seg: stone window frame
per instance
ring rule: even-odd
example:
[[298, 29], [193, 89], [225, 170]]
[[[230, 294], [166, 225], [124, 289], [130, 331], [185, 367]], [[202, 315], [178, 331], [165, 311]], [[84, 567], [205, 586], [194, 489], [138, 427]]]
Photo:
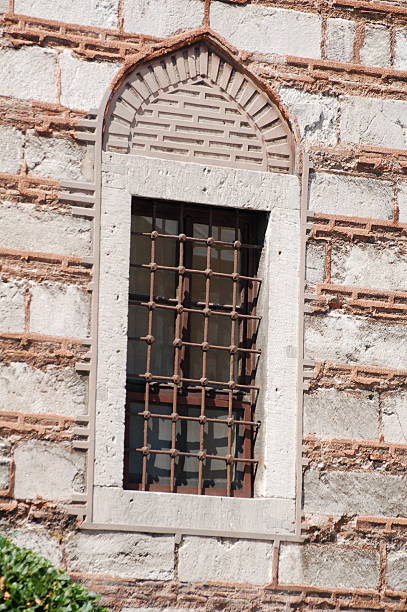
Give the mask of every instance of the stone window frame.
[[[109, 89], [94, 119], [85, 119], [80, 127], [90, 131], [81, 135], [83, 140], [96, 141], [95, 185], [65, 183], [69, 193], [62, 198], [71, 202], [74, 213], [94, 217], [94, 281], [92, 285], [92, 310], [90, 363], [78, 364], [78, 369], [90, 372], [89, 409], [89, 428], [81, 433], [89, 438], [81, 447], [87, 449], [87, 494], [72, 500], [69, 511], [84, 518], [82, 529], [109, 530], [200, 535], [250, 539], [303, 541], [300, 534], [302, 479], [301, 439], [304, 378], [310, 365], [303, 358], [303, 300], [305, 269], [305, 227], [308, 190], [308, 163], [302, 154], [302, 175], [240, 169], [102, 151], [101, 146], [105, 113], [111, 94]], [[260, 442], [264, 451], [262, 473], [257, 480], [254, 498], [231, 498], [123, 490], [124, 415], [127, 336], [128, 273], [131, 204], [133, 197], [156, 198], [202, 204], [268, 211], [270, 215], [269, 229], [273, 237], [266, 255], [266, 267], [275, 271], [274, 282], [263, 295], [270, 306], [264, 319], [268, 337], [275, 339], [277, 348], [264, 355], [261, 375], [268, 383], [263, 389], [264, 401], [272, 408], [265, 413]], [[82, 202], [95, 205], [92, 212], [82, 207]]]

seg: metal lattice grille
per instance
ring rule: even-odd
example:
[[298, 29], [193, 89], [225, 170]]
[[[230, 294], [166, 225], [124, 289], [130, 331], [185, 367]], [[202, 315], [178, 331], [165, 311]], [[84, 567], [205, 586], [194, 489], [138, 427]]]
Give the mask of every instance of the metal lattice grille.
[[251, 496], [253, 471], [256, 464], [253, 454], [253, 446], [258, 426], [254, 416], [256, 396], [255, 371], [260, 351], [255, 345], [259, 317], [255, 311], [261, 280], [255, 276], [262, 247], [262, 230], [265, 220], [261, 213], [250, 213], [218, 208], [135, 200], [132, 209], [132, 240], [130, 270], [127, 415], [126, 438], [125, 487], [177, 492]]

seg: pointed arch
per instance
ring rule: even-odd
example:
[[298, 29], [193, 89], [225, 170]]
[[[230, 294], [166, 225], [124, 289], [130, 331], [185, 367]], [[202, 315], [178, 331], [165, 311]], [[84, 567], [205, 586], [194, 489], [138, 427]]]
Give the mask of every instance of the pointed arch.
[[103, 150], [214, 165], [284, 173], [292, 173], [294, 169], [295, 148], [293, 135], [288, 123], [278, 107], [250, 76], [238, 66], [231, 56], [208, 38], [203, 38], [144, 62], [129, 72], [114, 93], [106, 110], [104, 126]]

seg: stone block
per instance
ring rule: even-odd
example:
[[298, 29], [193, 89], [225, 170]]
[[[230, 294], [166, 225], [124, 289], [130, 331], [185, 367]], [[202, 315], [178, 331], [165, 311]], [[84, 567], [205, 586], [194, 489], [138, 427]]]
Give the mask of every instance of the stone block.
[[301, 137], [304, 141], [311, 143], [321, 143], [334, 146], [337, 142], [337, 130], [336, 125], [339, 106], [338, 101], [336, 97], [327, 95], [310, 93], [297, 89], [289, 87], [283, 87], [279, 89], [279, 94], [290, 115], [297, 121], [299, 126]]
[[379, 66], [386, 67], [390, 66], [390, 31], [388, 27], [377, 24], [372, 24], [365, 27], [365, 36], [363, 44], [360, 51], [360, 55], [361, 63], [365, 65]]
[[387, 588], [396, 591], [407, 591], [407, 550], [404, 548], [400, 550], [390, 550], [387, 555], [386, 578], [386, 582]]
[[407, 444], [407, 392], [398, 390], [382, 394], [381, 398], [382, 412], [383, 430], [384, 438], [386, 442], [401, 444]]
[[307, 470], [304, 476], [304, 512], [309, 513], [316, 513], [335, 516], [359, 514], [374, 516], [406, 516], [407, 506], [406, 492], [407, 482], [407, 476], [378, 472], [334, 471], [321, 472], [314, 470]]
[[90, 26], [97, 26], [105, 28], [117, 28], [118, 22], [118, 0], [82, 0], [79, 2], [55, 2], [55, 0], [15, 0], [14, 9], [15, 13], [27, 15], [42, 19], [50, 19], [51, 15], [53, 20]]
[[362, 439], [378, 439], [379, 401], [378, 394], [367, 391], [346, 391], [333, 388], [320, 388], [304, 396], [304, 433], [314, 435], [320, 439], [339, 438]]
[[399, 369], [407, 369], [407, 356], [400, 349], [404, 342], [405, 334], [405, 326], [394, 323], [383, 324], [377, 321], [369, 321], [365, 319], [336, 313], [323, 316], [306, 316], [305, 333], [305, 351], [307, 358], [323, 361], [327, 360], [342, 363], [357, 363]]
[[19, 171], [22, 163], [23, 155], [23, 149], [24, 137], [22, 132], [15, 128], [8, 126], [0, 126], [0, 168], [2, 173], [8, 173], [17, 174]]
[[14, 495], [16, 499], [25, 500], [40, 498], [55, 501], [69, 501], [74, 493], [83, 493], [84, 485], [85, 454], [80, 452], [72, 452], [66, 445], [59, 443], [30, 440], [19, 443], [14, 450], [15, 476]]
[[160, 0], [159, 11], [155, 0], [125, 0], [124, 9], [124, 29], [128, 32], [136, 32], [142, 34], [161, 37], [171, 35], [186, 30], [199, 27], [202, 23], [204, 15], [204, 6], [202, 0]]
[[[10, 442], [6, 439], [0, 439], [0, 490], [5, 490], [9, 489], [10, 483], [10, 457], [9, 459], [10, 451]], [[0, 409], [2, 407], [0, 403]]]
[[328, 587], [350, 589], [374, 589], [378, 588], [379, 572], [379, 553], [375, 550], [365, 548], [361, 549], [328, 544], [305, 544], [283, 543], [280, 550], [279, 569], [279, 584], [292, 584], [316, 587]]
[[324, 282], [325, 276], [325, 245], [322, 244], [308, 243], [306, 249], [306, 279], [308, 283], [320, 283]]
[[327, 18], [327, 25], [326, 55], [329, 60], [330, 59], [341, 62], [352, 62], [353, 58], [353, 50], [356, 28], [356, 23], [347, 19], [335, 18]]
[[118, 577], [149, 580], [169, 580], [173, 579], [174, 557], [174, 538], [170, 536], [154, 536], [135, 533], [105, 532], [81, 532], [75, 534], [66, 546], [66, 553], [68, 570], [74, 572], [83, 572], [95, 574], [107, 574]]
[[401, 182], [398, 187], [398, 197], [399, 219], [400, 223], [407, 223], [407, 182]]
[[0, 526], [0, 533], [11, 540], [20, 548], [32, 550], [51, 562], [54, 566], [59, 567], [62, 562], [62, 550], [58, 539], [49, 535], [44, 529], [20, 528], [11, 528], [7, 526]]
[[7, 364], [0, 364], [0, 406], [3, 410], [37, 414], [53, 414], [72, 417], [86, 414], [87, 380], [75, 372], [73, 368], [49, 366], [44, 370], [35, 369], [27, 364], [19, 362]]
[[407, 145], [407, 101], [376, 98], [370, 98], [349, 96], [343, 98], [341, 105], [340, 133], [342, 142], [371, 145], [394, 148], [405, 149]]
[[89, 111], [89, 110], [98, 108], [107, 89], [114, 76], [120, 68], [119, 64], [108, 62], [90, 61], [79, 59], [73, 56], [70, 51], [66, 50], [60, 55], [61, 81], [61, 103], [69, 108]]
[[76, 338], [87, 338], [89, 331], [89, 308], [90, 302], [88, 293], [77, 286], [51, 282], [46, 282], [33, 285], [31, 292], [32, 296], [30, 311], [30, 331], [35, 333]]
[[355, 177], [326, 173], [316, 173], [312, 175], [310, 190], [309, 208], [313, 211], [331, 214], [382, 219], [391, 219], [393, 215], [393, 188], [390, 182], [377, 180], [369, 178]]
[[23, 282], [19, 281], [10, 281], [6, 282], [0, 280], [0, 331], [5, 332], [9, 332], [20, 333], [24, 331], [25, 317], [25, 287]]
[[395, 49], [394, 66], [395, 68], [403, 71], [407, 70], [407, 28], [396, 29], [395, 42]]
[[0, 50], [0, 96], [9, 96], [20, 99], [30, 99], [53, 103], [57, 103], [56, 70], [56, 64], [57, 52], [33, 46], [29, 46], [18, 49], [4, 48]]
[[183, 582], [208, 582], [206, 581], [261, 584], [270, 583], [272, 575], [272, 560], [273, 542], [221, 539], [186, 536], [179, 550], [179, 579]]
[[336, 245], [332, 250], [332, 282], [336, 284], [383, 290], [407, 291], [407, 255], [406, 250], [396, 245], [360, 243], [362, 244], [352, 244]]
[[305, 57], [320, 58], [321, 19], [318, 15], [291, 10], [250, 4], [246, 6], [229, 5], [215, 0], [211, 7], [211, 27], [233, 45], [241, 49], [271, 54], [294, 55]]
[[82, 166], [84, 165], [86, 153], [86, 146], [61, 138], [52, 138], [36, 136], [28, 133], [25, 146], [25, 160], [27, 164], [29, 174], [36, 176], [61, 180], [68, 179], [86, 181], [87, 177], [83, 175]]
[[[145, 607], [129, 608], [125, 607], [127, 608], [123, 608], [121, 612], [191, 612], [191, 608], [179, 608], [169, 607], [159, 608], [155, 607], [153, 608], [149, 607]], [[204, 608], [193, 608], [193, 612], [205, 612]]]
[[91, 238], [92, 222], [88, 219], [77, 217], [43, 208], [43, 209], [31, 204], [22, 204], [11, 202], [0, 202], [0, 242], [3, 248], [38, 252], [53, 253], [63, 255], [88, 256], [91, 252]]
[[[298, 176], [248, 170], [237, 170], [233, 168], [210, 166], [137, 156], [136, 163], [130, 164], [127, 155], [114, 156], [129, 165], [127, 177], [127, 190], [141, 197], [154, 197], [189, 202], [197, 200], [201, 203], [256, 210], [289, 209], [300, 209], [300, 189]], [[121, 199], [121, 191], [110, 188], [103, 191], [109, 193], [109, 197], [115, 198], [120, 206], [125, 205]], [[117, 214], [117, 206], [115, 206], [115, 214]]]

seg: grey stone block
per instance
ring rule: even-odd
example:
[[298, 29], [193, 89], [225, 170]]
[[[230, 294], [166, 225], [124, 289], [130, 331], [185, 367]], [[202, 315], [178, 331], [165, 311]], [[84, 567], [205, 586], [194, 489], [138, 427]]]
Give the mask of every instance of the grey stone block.
[[66, 179], [86, 181], [86, 177], [83, 175], [82, 168], [85, 159], [86, 151], [86, 146], [61, 138], [47, 138], [28, 134], [25, 145], [25, 159], [27, 163], [29, 174], [61, 180]]
[[392, 550], [387, 553], [386, 580], [387, 587], [395, 591], [407, 591], [407, 550], [404, 548], [400, 550]]
[[325, 244], [320, 244], [308, 243], [306, 249], [306, 280], [310, 283], [322, 283], [325, 278]]
[[336, 313], [323, 316], [306, 316], [305, 323], [305, 353], [307, 358], [319, 361], [333, 361], [339, 363], [374, 365], [398, 369], [403, 369], [407, 367], [407, 355], [399, 349], [404, 344], [405, 334], [405, 326], [397, 323], [386, 324], [376, 321], [369, 321], [365, 319]]
[[30, 331], [43, 334], [75, 338], [87, 338], [89, 331], [89, 311], [90, 303], [88, 294], [82, 289], [73, 285], [64, 285], [60, 283], [46, 282], [33, 285], [30, 313]]
[[407, 509], [407, 477], [387, 473], [367, 472], [330, 471], [323, 473], [312, 470], [305, 472], [304, 481], [304, 511], [311, 513], [315, 512], [322, 514], [344, 515], [361, 514], [379, 516], [405, 516]]
[[280, 550], [279, 573], [279, 583], [304, 585], [316, 587], [329, 587], [349, 589], [355, 588], [374, 589], [378, 588], [379, 572], [379, 555], [377, 551], [372, 549], [360, 549], [328, 544], [317, 545], [311, 544], [299, 544], [283, 543]]
[[395, 49], [394, 68], [401, 70], [407, 70], [407, 28], [396, 29]]
[[4, 527], [0, 526], [0, 533], [15, 543], [18, 547], [31, 550], [39, 554], [51, 562], [54, 566], [59, 567], [62, 562], [62, 551], [60, 543], [58, 539], [49, 535], [45, 530], [34, 529], [30, 528], [12, 528], [5, 526]]
[[83, 453], [70, 451], [68, 447], [60, 443], [44, 442], [29, 440], [18, 444], [14, 451], [15, 473], [15, 479], [14, 494], [17, 499], [23, 500], [34, 499], [38, 497], [54, 501], [70, 501], [73, 494], [83, 492], [84, 480], [85, 457]]
[[304, 433], [314, 435], [321, 439], [338, 438], [363, 439], [378, 439], [379, 395], [368, 391], [345, 391], [332, 388], [320, 388], [315, 391], [304, 396]]
[[169, 580], [173, 578], [174, 558], [174, 538], [169, 536], [155, 536], [133, 533], [105, 532], [82, 532], [74, 535], [66, 546], [68, 569], [75, 572], [84, 572], [96, 574], [103, 573], [119, 577], [125, 577], [135, 579], [162, 580]]
[[387, 244], [345, 244], [341, 246], [335, 245], [332, 251], [332, 282], [336, 284], [392, 291], [407, 291], [407, 253], [402, 246]]
[[385, 67], [390, 66], [390, 29], [385, 26], [377, 24], [366, 25], [364, 42], [360, 51], [360, 55], [361, 63], [367, 65], [380, 66]]
[[69, 108], [89, 111], [94, 108], [98, 108], [108, 87], [114, 76], [119, 70], [121, 66], [116, 63], [107, 62], [89, 61], [79, 59], [73, 56], [70, 51], [64, 50], [60, 56], [61, 80], [61, 103]]
[[156, 36], [167, 36], [181, 31], [198, 27], [202, 24], [203, 18], [203, 3], [198, 0], [160, 0], [160, 6], [158, 11], [154, 0], [125, 0], [124, 9], [124, 27], [126, 32], [134, 32]]
[[347, 96], [343, 98], [341, 105], [340, 133], [343, 142], [364, 144], [403, 149], [407, 147], [407, 101], [399, 100]]
[[386, 393], [381, 395], [382, 414], [384, 438], [386, 442], [402, 444], [407, 444], [407, 392], [399, 390]]
[[[271, 582], [273, 542], [268, 542], [241, 540], [232, 540], [198, 537], [185, 537], [179, 551], [179, 580], [187, 582], [204, 582], [209, 581], [246, 582], [254, 584], [263, 584]], [[251, 562], [241, 562], [245, 559]]]
[[320, 142], [329, 145], [333, 145], [337, 143], [337, 130], [336, 125], [339, 106], [337, 97], [327, 95], [311, 93], [290, 87], [283, 87], [279, 89], [279, 94], [283, 103], [287, 108], [290, 114], [295, 117], [299, 125], [301, 136], [305, 141], [312, 143]]
[[323, 213], [383, 219], [391, 219], [393, 215], [393, 188], [391, 183], [387, 181], [381, 181], [370, 178], [354, 177], [347, 175], [339, 175], [327, 173], [314, 173], [311, 181], [309, 206], [310, 210]]
[[38, 252], [53, 253], [65, 255], [86, 256], [91, 253], [91, 222], [90, 220], [39, 208], [31, 204], [21, 204], [9, 202], [0, 202], [0, 242], [3, 248]]
[[32, 99], [52, 103], [57, 103], [56, 70], [57, 51], [45, 49], [34, 46], [30, 46], [19, 49], [4, 48], [0, 50], [0, 96], [10, 96], [19, 99]]
[[353, 47], [356, 29], [356, 22], [350, 20], [338, 18], [328, 18], [327, 23], [327, 33], [326, 50], [327, 58], [330, 59], [342, 62], [352, 62], [353, 58]]
[[15, 362], [7, 365], [0, 363], [0, 409], [11, 411], [39, 414], [53, 414], [73, 417], [85, 414], [87, 409], [86, 403], [87, 395], [87, 379], [78, 374], [71, 368], [59, 368], [51, 365], [45, 370], [35, 369], [25, 363]]
[[10, 451], [10, 442], [5, 439], [0, 439], [0, 490], [7, 490], [10, 485], [10, 461], [9, 457]]
[[118, 20], [118, 0], [82, 0], [79, 2], [55, 2], [55, 0], [15, 0], [14, 8], [15, 12], [43, 19], [49, 19], [51, 15], [53, 20], [90, 26], [98, 26], [106, 28], [116, 28]]
[[17, 174], [20, 170], [23, 158], [23, 149], [24, 137], [22, 132], [14, 127], [6, 126], [0, 126], [0, 168], [2, 173], [10, 173]]
[[25, 284], [21, 281], [14, 281], [2, 282], [0, 279], [0, 331], [5, 332], [20, 333], [24, 331], [25, 319]]
[[265, 53], [287, 54], [315, 58], [320, 58], [321, 19], [319, 15], [297, 11], [251, 4], [246, 6], [231, 6], [215, 0], [212, 4], [211, 11], [211, 26], [223, 37], [238, 48]]

